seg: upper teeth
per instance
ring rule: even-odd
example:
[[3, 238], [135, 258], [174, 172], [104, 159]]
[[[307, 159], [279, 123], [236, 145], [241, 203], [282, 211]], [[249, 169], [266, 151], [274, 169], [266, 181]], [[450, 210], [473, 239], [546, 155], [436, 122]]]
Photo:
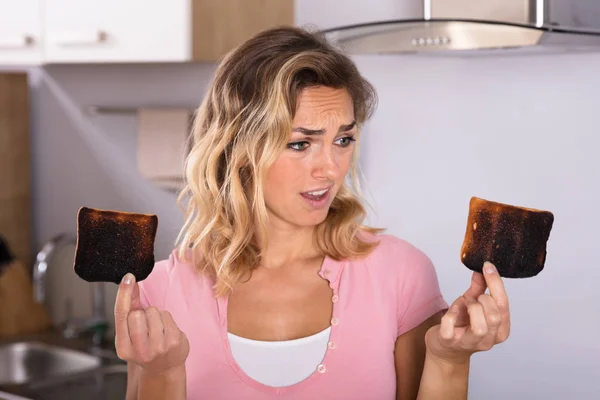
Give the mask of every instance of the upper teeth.
[[310, 192], [307, 193], [314, 196], [319, 196], [327, 192], [328, 189], [324, 189], [322, 190]]

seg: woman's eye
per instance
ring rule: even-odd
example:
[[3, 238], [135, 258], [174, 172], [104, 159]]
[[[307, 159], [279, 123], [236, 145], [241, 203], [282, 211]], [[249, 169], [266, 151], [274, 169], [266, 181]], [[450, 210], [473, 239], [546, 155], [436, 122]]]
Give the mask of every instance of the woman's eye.
[[305, 150], [308, 146], [309, 143], [305, 141], [301, 142], [296, 142], [288, 144], [288, 148], [289, 148], [296, 151], [301, 151]]
[[339, 145], [343, 147], [347, 147], [351, 145], [353, 141], [354, 142], [357, 140], [353, 137], [347, 136], [348, 137], [343, 137], [339, 139], [338, 138]]

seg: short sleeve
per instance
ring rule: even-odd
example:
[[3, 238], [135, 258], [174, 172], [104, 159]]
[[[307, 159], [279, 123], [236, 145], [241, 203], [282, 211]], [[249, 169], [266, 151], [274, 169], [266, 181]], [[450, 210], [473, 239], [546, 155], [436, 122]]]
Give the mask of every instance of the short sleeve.
[[429, 257], [416, 247], [407, 243], [400, 258], [402, 266], [399, 270], [397, 315], [398, 321], [398, 337], [416, 327], [439, 311], [446, 310], [448, 306], [441, 292], [435, 267]]
[[156, 262], [152, 271], [147, 278], [140, 282], [138, 284], [140, 292], [140, 300], [143, 307], [145, 308], [152, 306], [162, 309], [164, 308], [165, 300], [170, 283], [170, 275], [174, 265], [174, 256], [172, 255], [167, 259]]

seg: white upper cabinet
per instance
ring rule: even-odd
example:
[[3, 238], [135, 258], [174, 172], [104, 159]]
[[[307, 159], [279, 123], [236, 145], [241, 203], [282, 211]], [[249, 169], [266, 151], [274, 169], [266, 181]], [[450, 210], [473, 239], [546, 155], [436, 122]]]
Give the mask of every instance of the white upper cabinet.
[[190, 60], [191, 54], [191, 0], [46, 0], [44, 14], [45, 36], [45, 62], [52, 63], [142, 62], [178, 62]]
[[259, 31], [273, 26], [294, 24], [294, 0], [0, 0], [0, 65], [11, 64], [120, 63], [215, 61]]
[[0, 0], [0, 65], [36, 65], [42, 62], [43, 49], [42, 24], [42, 4], [43, 0]]

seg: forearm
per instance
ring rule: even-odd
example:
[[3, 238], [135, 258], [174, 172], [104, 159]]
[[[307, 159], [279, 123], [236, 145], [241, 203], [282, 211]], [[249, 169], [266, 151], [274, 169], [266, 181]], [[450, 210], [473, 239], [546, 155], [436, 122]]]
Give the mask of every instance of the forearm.
[[467, 400], [470, 361], [458, 364], [450, 363], [437, 359], [427, 352], [417, 400]]
[[166, 399], [179, 400], [186, 400], [186, 379], [185, 366], [181, 366], [166, 373], [160, 374], [150, 374], [141, 369], [139, 376], [139, 382], [137, 400], [162, 400]]

